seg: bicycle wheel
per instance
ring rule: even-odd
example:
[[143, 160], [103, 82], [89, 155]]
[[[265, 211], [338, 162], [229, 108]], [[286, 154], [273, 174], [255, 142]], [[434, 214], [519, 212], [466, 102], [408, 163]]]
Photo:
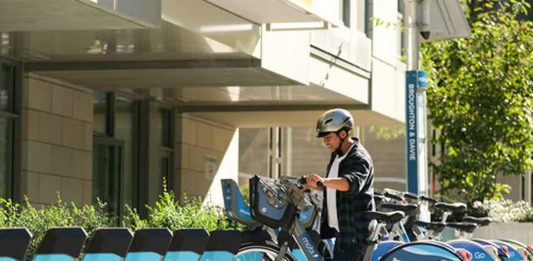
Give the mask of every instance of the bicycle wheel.
[[[247, 244], [241, 245], [237, 254], [235, 255], [234, 260], [239, 261], [271, 261], [275, 260], [279, 253], [280, 249], [277, 245], [270, 244], [266, 243], [255, 243], [251, 244]], [[283, 260], [286, 261], [297, 261], [295, 257], [291, 253], [287, 252]]]

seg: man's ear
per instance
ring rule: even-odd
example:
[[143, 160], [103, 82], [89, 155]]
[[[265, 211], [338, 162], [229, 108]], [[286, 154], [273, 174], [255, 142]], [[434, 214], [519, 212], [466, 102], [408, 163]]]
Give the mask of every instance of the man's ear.
[[[346, 130], [342, 130], [340, 134], [342, 139], [344, 139], [348, 137], [348, 132], [347, 134]], [[344, 136], [343, 134], [344, 132]]]

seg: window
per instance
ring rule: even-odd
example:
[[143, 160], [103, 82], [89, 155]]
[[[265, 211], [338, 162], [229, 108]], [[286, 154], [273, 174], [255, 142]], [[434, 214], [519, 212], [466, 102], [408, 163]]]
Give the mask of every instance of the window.
[[343, 22], [343, 23], [346, 27], [350, 27], [351, 25], [351, 20], [350, 22], [351, 16], [351, 10], [350, 5], [351, 7], [350, 0], [338, 0], [340, 1], [339, 6], [340, 7], [339, 9], [340, 13], [339, 16]]
[[94, 135], [99, 136], [105, 136], [109, 134], [107, 128], [108, 124], [109, 110], [108, 106], [109, 104], [109, 93], [95, 92], [93, 102], [93, 131]]
[[162, 181], [164, 179], [168, 188], [172, 188], [172, 167], [173, 143], [173, 128], [172, 111], [167, 109], [159, 109], [159, 145], [160, 149], [159, 154], [160, 159], [159, 164], [159, 179]]
[[13, 141], [12, 128], [12, 120], [0, 118], [0, 197], [5, 198], [10, 198], [12, 195], [12, 168], [13, 166], [12, 161], [13, 161], [12, 154]]
[[15, 66], [10, 64], [4, 63], [0, 60], [0, 197], [5, 198], [11, 198], [13, 195], [13, 187], [14, 145], [14, 126], [17, 115], [15, 114], [14, 99], [15, 77]]
[[118, 216], [124, 211], [125, 203], [137, 209], [139, 201], [138, 196], [139, 186], [137, 170], [134, 166], [133, 154], [135, 153], [134, 144], [134, 124], [133, 124], [135, 101], [129, 98], [120, 96], [115, 93], [107, 92], [109, 93], [95, 92], [94, 97], [94, 109], [93, 132], [94, 136], [93, 153], [93, 197], [95, 201], [98, 198], [107, 203], [109, 213]]
[[108, 138], [94, 137], [93, 154], [93, 198], [95, 202], [98, 199], [106, 203], [108, 212], [118, 218], [122, 213], [123, 201], [122, 196], [120, 192], [122, 187], [123, 179], [122, 163], [123, 143], [118, 140]]
[[126, 97], [122, 97], [117, 95], [114, 102], [115, 106], [114, 113], [115, 111], [114, 122], [114, 138], [123, 142], [123, 195], [124, 203], [134, 207], [138, 207], [138, 173], [134, 167], [133, 159], [135, 150], [134, 147], [134, 122], [133, 124], [135, 103], [133, 100]]

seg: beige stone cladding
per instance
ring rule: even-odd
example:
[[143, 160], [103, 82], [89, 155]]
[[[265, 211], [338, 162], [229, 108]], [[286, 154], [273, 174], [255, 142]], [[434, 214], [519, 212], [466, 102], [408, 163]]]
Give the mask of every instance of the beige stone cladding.
[[92, 91], [53, 79], [42, 77], [36, 74], [26, 74], [23, 79], [22, 144], [22, 193], [27, 196], [32, 204], [50, 204], [57, 201], [57, 193], [59, 193], [64, 201], [78, 204], [91, 203], [92, 153], [92, 134], [93, 110]]
[[389, 188], [401, 191], [407, 191], [406, 177], [405, 154], [405, 136], [402, 130], [403, 126], [398, 126], [396, 127], [366, 127], [362, 128], [362, 133], [361, 137], [365, 147], [371, 155], [374, 162], [375, 174], [375, 188], [380, 189]]
[[176, 142], [180, 152], [177, 153], [178, 161], [176, 173], [179, 178], [176, 182], [179, 187], [181, 192], [187, 195], [187, 197], [201, 197], [209, 201], [218, 201], [217, 199], [223, 196], [219, 195], [220, 179], [228, 177], [237, 177], [238, 172], [238, 133], [236, 128], [205, 120], [186, 114], [179, 114], [177, 121], [180, 127]]

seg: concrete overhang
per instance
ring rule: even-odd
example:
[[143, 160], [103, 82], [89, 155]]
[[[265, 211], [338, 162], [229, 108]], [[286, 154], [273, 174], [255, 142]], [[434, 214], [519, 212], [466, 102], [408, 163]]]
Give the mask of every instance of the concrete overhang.
[[25, 68], [27, 72], [37, 72], [42, 75], [94, 89], [105, 90], [161, 88], [172, 88], [194, 86], [236, 86], [283, 85], [297, 84], [297, 82], [274, 73], [261, 67], [259, 61], [255, 59], [218, 59], [216, 60], [183, 60], [150, 62], [146, 61], [104, 62], [85, 62], [81, 63], [61, 62], [36, 62], [26, 64]]
[[4, 32], [21, 31], [46, 31], [79, 30], [118, 29], [151, 28], [159, 26], [161, 18], [161, 0], [117, 0], [113, 1], [107, 0], [0, 0], [0, 31]]
[[327, 24], [336, 26], [341, 23], [338, 18], [339, 2], [333, 2], [329, 0], [317, 0], [313, 1], [295, 0], [249, 0], [244, 3], [240, 0], [204, 0], [226, 10], [230, 10], [237, 15], [258, 24], [291, 23], [323, 23], [327, 28]]
[[471, 36], [472, 32], [464, 13], [464, 11], [459, 0], [425, 0], [421, 2], [421, 20], [420, 31], [423, 32], [429, 33], [429, 37], [421, 37], [421, 41], [433, 41], [457, 38], [465, 38]]
[[356, 126], [403, 126], [400, 122], [373, 111], [366, 109], [358, 109], [358, 105], [340, 104], [325, 104], [321, 105], [310, 106], [306, 107], [304, 106], [294, 107], [296, 109], [288, 110], [282, 106], [272, 106], [271, 110], [248, 112], [189, 112], [191, 115], [224, 124], [241, 128], [263, 128], [275, 126], [288, 127], [306, 127], [313, 128], [316, 123], [317, 118], [325, 111], [334, 108], [347, 108], [355, 118]]

